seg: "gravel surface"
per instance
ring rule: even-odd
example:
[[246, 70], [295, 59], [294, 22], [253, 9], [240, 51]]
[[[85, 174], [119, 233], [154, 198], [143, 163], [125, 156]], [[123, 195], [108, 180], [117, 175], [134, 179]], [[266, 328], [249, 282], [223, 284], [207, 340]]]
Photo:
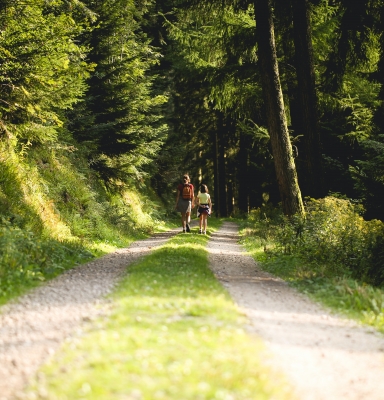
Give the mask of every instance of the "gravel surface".
[[232, 297], [249, 319], [249, 330], [262, 338], [266, 344], [265, 362], [282, 370], [296, 389], [297, 397], [304, 400], [350, 400], [384, 400], [384, 336], [370, 329], [361, 327], [346, 319], [335, 316], [297, 292], [280, 279], [260, 270], [252, 258], [244, 254], [242, 247], [238, 243], [237, 226], [232, 223], [224, 223], [221, 230], [214, 234], [208, 246], [210, 254], [211, 267], [217, 278], [227, 289]]
[[[348, 320], [334, 316], [295, 291], [282, 281], [260, 270], [252, 258], [246, 255], [238, 242], [237, 225], [227, 222], [213, 235], [208, 246], [211, 267], [217, 278], [228, 290], [235, 301], [248, 317], [250, 332], [261, 337], [266, 344], [264, 360], [268, 364], [283, 371], [296, 390], [298, 398], [304, 400], [384, 399], [384, 337], [372, 330], [360, 327]], [[108, 316], [109, 304], [105, 296], [112, 291], [115, 285], [124, 274], [128, 265], [166, 241], [181, 230], [180, 229], [157, 235], [149, 239], [133, 243], [129, 248], [123, 249], [69, 271], [17, 300], [1, 308], [0, 321], [0, 400], [23, 399], [23, 388], [49, 356], [54, 353], [62, 342], [79, 334], [89, 322], [100, 316]]]
[[0, 308], [0, 400], [6, 400], [22, 398], [22, 392], [23, 388], [38, 369], [56, 350], [64, 340], [80, 333], [86, 322], [108, 313], [108, 300], [104, 297], [112, 291], [115, 285], [125, 273], [128, 265], [139, 258], [147, 254], [154, 248], [161, 245], [181, 229], [176, 229], [166, 233], [157, 234], [150, 238], [133, 243], [130, 247], [122, 249], [98, 259], [70, 270], [17, 300]]

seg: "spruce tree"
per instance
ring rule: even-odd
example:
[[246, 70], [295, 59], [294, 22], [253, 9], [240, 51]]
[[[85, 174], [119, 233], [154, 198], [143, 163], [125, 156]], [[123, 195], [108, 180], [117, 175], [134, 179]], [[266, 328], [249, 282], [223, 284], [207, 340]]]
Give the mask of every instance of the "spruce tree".
[[84, 29], [83, 23], [75, 22], [72, 11], [59, 7], [65, 3], [61, 1], [54, 2], [57, 7], [51, 7], [42, 0], [32, 0], [27, 2], [6, 2], [2, 10], [2, 29], [0, 35], [0, 112], [1, 130], [3, 135], [30, 143], [56, 141], [59, 128], [65, 123], [64, 113], [80, 101], [86, 89], [85, 81], [89, 74], [89, 67], [84, 61], [87, 49], [76, 42], [76, 38]]
[[111, 183], [117, 179], [124, 181], [129, 177], [136, 178], [142, 175], [144, 166], [154, 159], [166, 134], [166, 126], [161, 122], [160, 107], [167, 100], [164, 95], [154, 95], [152, 90], [154, 78], [151, 73], [151, 69], [157, 62], [160, 55], [150, 44], [150, 40], [143, 32], [140, 25], [147, 8], [147, 2], [137, 5], [135, 1], [111, 0], [100, 2], [84, 1], [98, 17], [91, 27], [90, 32], [83, 35], [80, 40], [90, 48], [88, 63], [94, 66], [94, 71], [87, 83], [89, 87], [85, 99], [82, 115], [77, 115], [71, 127], [77, 139], [88, 144], [91, 167], [98, 171], [105, 181]]

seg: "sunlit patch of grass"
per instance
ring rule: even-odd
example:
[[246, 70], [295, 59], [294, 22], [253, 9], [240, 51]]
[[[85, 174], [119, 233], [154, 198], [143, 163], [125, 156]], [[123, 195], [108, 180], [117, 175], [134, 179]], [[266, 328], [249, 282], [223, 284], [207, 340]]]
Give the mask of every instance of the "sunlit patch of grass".
[[53, 240], [43, 239], [36, 237], [30, 232], [26, 232], [16, 228], [0, 225], [0, 305], [47, 280], [56, 276], [65, 270], [78, 264], [83, 263], [93, 258], [93, 254], [78, 244], [72, 243], [63, 243]]
[[[261, 354], [263, 348], [260, 342], [244, 331], [245, 318], [239, 312], [226, 291], [217, 281], [208, 267], [207, 252], [204, 248], [210, 236], [200, 235], [194, 231], [190, 234], [178, 234], [163, 246], [141, 261], [129, 266], [127, 276], [112, 296], [113, 312], [107, 320], [100, 320], [78, 341], [67, 345], [39, 375], [39, 380], [29, 392], [34, 394], [36, 398], [63, 399], [217, 399], [292, 399], [289, 389], [281, 376], [262, 365]], [[209, 233], [214, 231], [220, 222], [212, 218], [209, 228]]]

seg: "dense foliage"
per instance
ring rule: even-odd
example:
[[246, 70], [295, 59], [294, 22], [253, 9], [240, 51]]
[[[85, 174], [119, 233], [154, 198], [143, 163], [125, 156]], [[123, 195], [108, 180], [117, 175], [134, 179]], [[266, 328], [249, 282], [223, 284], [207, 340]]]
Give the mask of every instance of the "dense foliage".
[[149, 171], [148, 166], [155, 158], [166, 135], [166, 126], [162, 119], [161, 108], [166, 100], [166, 93], [155, 87], [156, 75], [152, 69], [160, 55], [141, 28], [143, 17], [152, 2], [114, 1], [104, 2], [64, 0], [1, 1], [0, 53], [0, 301], [19, 292], [21, 288], [56, 275], [66, 268], [120, 246], [127, 245], [135, 237], [152, 232], [161, 218], [153, 193], [144, 180]]
[[[322, 197], [328, 193], [340, 193], [363, 204], [368, 218], [383, 218], [380, 207], [383, 188], [383, 175], [372, 171], [369, 167], [373, 148], [380, 159], [382, 119], [379, 115], [381, 108], [381, 30], [382, 1], [366, 1], [362, 2], [321, 0], [300, 2], [308, 7], [308, 21], [300, 20], [295, 24], [309, 23], [312, 57], [308, 62], [294, 52], [299, 43], [295, 38], [293, 11], [298, 1], [274, 1], [276, 48], [286, 113], [303, 196]], [[281, 201], [273, 164], [275, 158], [271, 150], [261, 86], [258, 51], [255, 33], [255, 11], [253, 2], [218, 2], [185, 1], [176, 3], [173, 12], [165, 14], [164, 20], [169, 29], [164, 50], [173, 67], [175, 97], [174, 128], [187, 143], [188, 152], [183, 162], [196, 181], [204, 180], [215, 188], [216, 211], [221, 215], [228, 215], [238, 211], [246, 212], [269, 201], [276, 205]], [[317, 121], [303, 120], [303, 109], [299, 100], [303, 90], [310, 90], [310, 86], [300, 85], [297, 67], [305, 61], [314, 72]], [[306, 137], [308, 123], [314, 123], [312, 139]], [[312, 164], [322, 164], [322, 169], [317, 170]], [[314, 188], [322, 186], [322, 196]], [[314, 94], [308, 93], [308, 99]]]
[[[345, 276], [379, 285], [384, 285], [384, 273], [377, 268], [384, 260], [379, 254], [382, 244], [382, 239], [384, 232], [384, 224], [379, 220], [366, 221], [361, 216], [361, 207], [346, 200], [333, 197], [328, 197], [318, 200], [311, 199], [306, 204], [306, 218], [295, 217], [289, 220], [282, 214], [271, 214], [269, 209], [260, 209], [252, 211], [248, 221], [257, 223], [260, 230], [259, 234], [265, 242], [266, 250], [275, 253], [279, 253], [289, 257], [299, 257], [300, 268], [310, 276]], [[272, 237], [275, 244], [272, 249], [268, 249], [267, 243]]]
[[[263, 96], [259, 53], [255, 20], [258, 13], [253, 2], [151, 1], [107, 0], [103, 2], [63, 0], [5, 1], [1, 13], [0, 77], [1, 81], [1, 127], [4, 141], [17, 148], [44, 143], [80, 143], [90, 165], [110, 189], [125, 183], [135, 184], [148, 177], [159, 194], [166, 198], [182, 172], [190, 171], [195, 183], [205, 181], [214, 193], [216, 212], [223, 216], [238, 212], [246, 212], [269, 201], [276, 205], [282, 201], [281, 182], [277, 186], [279, 169], [267, 127], [269, 111]], [[381, 203], [378, 198], [383, 189], [383, 174], [373, 168], [382, 158], [381, 84], [382, 54], [382, 2], [378, 0], [363, 1], [293, 0], [274, 2], [274, 30], [280, 78], [291, 142], [302, 193], [315, 198], [335, 191], [364, 204], [367, 218], [383, 218]], [[314, 99], [313, 110], [304, 112], [303, 99]], [[309, 11], [305, 14], [295, 12], [303, 7]], [[308, 81], [300, 79], [308, 71]]]
[[[203, 182], [208, 185], [214, 201], [214, 211], [220, 216], [248, 214], [259, 207], [281, 207], [293, 223], [287, 230], [299, 229], [292, 214], [303, 213], [301, 207], [286, 207], [295, 200], [301, 205], [301, 194], [319, 200], [330, 194], [360, 206], [359, 217], [347, 217], [342, 213], [333, 217], [345, 230], [333, 252], [352, 274], [381, 283], [381, 267], [365, 260], [380, 253], [381, 234], [375, 220], [384, 220], [384, 116], [383, 112], [384, 4], [382, 0], [260, 0], [256, 1], [146, 0], [3, 0], [0, 5], [0, 225], [5, 244], [10, 240], [30, 242], [44, 240], [68, 241], [99, 240], [140, 231], [150, 231], [160, 217], [159, 210], [171, 212], [175, 186], [183, 173], [189, 172], [195, 186]], [[308, 211], [308, 217], [295, 245], [297, 251], [308, 252], [327, 240], [318, 233], [307, 229], [310, 224], [326, 225], [330, 222]], [[269, 15], [265, 29], [275, 38], [269, 49], [262, 48], [260, 22]], [[273, 71], [277, 91], [268, 97], [265, 84]], [[271, 73], [262, 66], [268, 50], [273, 55], [275, 67]], [[152, 198], [161, 198], [166, 206], [154, 204]], [[310, 256], [322, 263], [322, 252]], [[365, 238], [354, 242], [357, 230]], [[45, 259], [45, 253], [36, 253], [36, 259]]]

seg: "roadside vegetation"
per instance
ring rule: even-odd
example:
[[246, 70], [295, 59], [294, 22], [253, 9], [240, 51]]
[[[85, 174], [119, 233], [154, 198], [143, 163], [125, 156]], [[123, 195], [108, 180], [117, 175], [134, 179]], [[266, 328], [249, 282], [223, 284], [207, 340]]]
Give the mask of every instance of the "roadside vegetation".
[[[163, 221], [165, 215], [160, 202], [150, 190], [143, 185], [140, 190], [134, 186], [124, 186], [121, 191], [110, 191], [88, 166], [80, 147], [66, 145], [62, 147], [38, 146], [29, 150], [27, 154], [11, 152], [7, 149], [2, 149], [3, 161], [0, 165], [1, 186], [0, 197], [0, 304], [45, 280], [53, 277], [66, 269], [129, 244], [134, 240], [147, 236], [156, 230], [166, 229], [166, 225]], [[172, 216], [168, 216], [168, 226], [172, 226]]]
[[243, 241], [248, 250], [264, 269], [288, 281], [304, 293], [330, 307], [335, 311], [341, 313], [384, 332], [384, 275], [383, 271], [384, 259], [384, 224], [378, 220], [367, 221], [363, 219], [361, 206], [355, 204], [349, 200], [331, 197], [318, 200], [310, 199], [306, 202], [306, 218], [285, 218], [277, 208], [265, 207], [252, 211], [246, 221], [241, 222]]
[[[194, 227], [191, 234], [179, 234], [148, 256], [128, 268], [128, 274], [112, 296], [112, 311], [110, 317], [93, 323], [83, 337], [68, 343], [40, 373], [38, 380], [29, 391], [37, 398], [64, 399], [124, 399], [128, 398], [153, 399], [286, 399], [290, 398], [289, 390], [283, 379], [263, 365], [261, 358], [263, 348], [260, 342], [246, 333], [244, 329], [245, 319], [234, 304], [226, 290], [218, 282], [208, 267], [208, 254], [205, 248], [210, 235], [199, 235]], [[209, 234], [219, 226], [220, 220], [210, 219]]]
[[[303, 214], [302, 197], [322, 199], [331, 192], [355, 200], [364, 206], [364, 218], [384, 221], [382, 194], [384, 190], [384, 78], [383, 2], [376, 0], [354, 2], [343, 0], [277, 0], [273, 7], [265, 1], [208, 1], [102, 0], [5, 0], [0, 3], [0, 303], [17, 294], [29, 285], [54, 276], [64, 269], [129, 243], [160, 228], [161, 222], [175, 216], [166, 206], [174, 203], [175, 190], [182, 174], [188, 173], [196, 189], [202, 182], [209, 187], [217, 217], [223, 218], [261, 208], [264, 202], [282, 206], [286, 215]], [[294, 235], [301, 223], [298, 219], [292, 228], [280, 218], [278, 225], [284, 224], [278, 242], [285, 257], [302, 257], [321, 277], [325, 262], [333, 263], [335, 276], [344, 275], [345, 264], [348, 278], [380, 286], [381, 263], [377, 265], [366, 255], [380, 253], [380, 243], [372, 244], [370, 232], [375, 236], [374, 222], [343, 230], [343, 246], [354, 248], [345, 254], [328, 241], [321, 231], [306, 225], [307, 231]], [[276, 53], [275, 67], [264, 69], [264, 61], [273, 60]], [[262, 87], [268, 82], [276, 82], [274, 89]], [[343, 221], [334, 225], [342, 232]], [[319, 254], [309, 251], [312, 247], [320, 249]], [[363, 250], [354, 247], [357, 242], [363, 244]]]

